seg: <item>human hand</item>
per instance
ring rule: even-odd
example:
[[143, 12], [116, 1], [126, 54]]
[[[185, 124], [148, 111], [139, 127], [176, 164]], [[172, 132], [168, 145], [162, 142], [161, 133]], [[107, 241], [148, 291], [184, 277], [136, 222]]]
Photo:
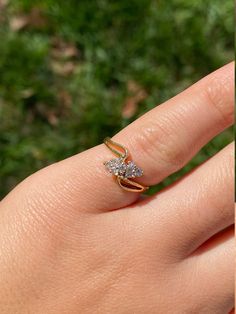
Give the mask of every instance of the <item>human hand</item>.
[[[234, 282], [233, 199], [233, 148], [231, 144], [205, 163], [171, 186], [152, 197], [141, 199], [137, 194], [123, 191], [106, 171], [102, 163], [114, 157], [105, 145], [101, 145], [41, 170], [28, 178], [12, 191], [0, 204], [0, 313], [5, 314], [89, 314], [124, 313], [217, 314], [228, 313], [233, 307]], [[146, 114], [115, 136], [114, 140], [126, 146], [131, 151], [134, 161], [145, 171], [141, 182], [147, 185], [154, 185], [185, 165], [202, 146], [233, 123], [234, 82], [233, 78], [234, 64], [229, 64], [208, 76], [182, 93]]]

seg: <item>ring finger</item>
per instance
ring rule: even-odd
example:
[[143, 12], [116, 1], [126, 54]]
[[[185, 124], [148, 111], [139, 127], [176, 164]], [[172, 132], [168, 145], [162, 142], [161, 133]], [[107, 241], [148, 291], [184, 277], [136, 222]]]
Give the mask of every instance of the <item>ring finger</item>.
[[[205, 144], [216, 135], [233, 123], [233, 96], [234, 82], [233, 78], [234, 68], [233, 64], [229, 64], [206, 77], [179, 95], [159, 106], [139, 119], [115, 136], [114, 140], [129, 148], [134, 160], [145, 172], [141, 182], [147, 185], [156, 184], [164, 178], [179, 169]], [[33, 181], [38, 179], [43, 183], [40, 198], [43, 202], [46, 193], [48, 202], [54, 202], [55, 208], [64, 207], [66, 203], [71, 208], [75, 208], [87, 211], [95, 211], [117, 209], [128, 205], [137, 200], [138, 194], [127, 192], [121, 189], [105, 170], [103, 163], [113, 157], [104, 144], [83, 153], [53, 165], [37, 174], [33, 179], [29, 179], [23, 184], [28, 184], [28, 192], [34, 194]], [[38, 200], [39, 191], [31, 197]], [[47, 181], [43, 178], [46, 170]], [[51, 191], [53, 186], [53, 194]]]

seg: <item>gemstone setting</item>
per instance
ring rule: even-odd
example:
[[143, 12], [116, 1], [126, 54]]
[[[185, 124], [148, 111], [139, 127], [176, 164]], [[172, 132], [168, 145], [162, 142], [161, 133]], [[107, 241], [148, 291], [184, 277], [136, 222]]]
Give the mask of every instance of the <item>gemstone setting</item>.
[[116, 158], [104, 163], [105, 166], [108, 171], [114, 175], [119, 177], [128, 179], [129, 178], [135, 178], [143, 176], [143, 170], [140, 168], [132, 161], [125, 162], [124, 158]]
[[132, 178], [141, 177], [143, 174], [143, 170], [136, 165], [133, 161], [129, 161], [126, 167], [126, 171], [125, 176], [127, 178]]

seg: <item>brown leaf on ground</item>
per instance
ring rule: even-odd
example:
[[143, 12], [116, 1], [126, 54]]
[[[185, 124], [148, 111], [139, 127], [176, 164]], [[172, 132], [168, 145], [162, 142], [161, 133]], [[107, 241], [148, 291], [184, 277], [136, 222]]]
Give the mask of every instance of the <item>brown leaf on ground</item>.
[[54, 38], [52, 44], [53, 47], [52, 48], [51, 52], [53, 57], [59, 59], [67, 59], [80, 56], [79, 55], [79, 51], [75, 45], [74, 43], [69, 43], [64, 41], [60, 38]]
[[28, 23], [28, 17], [25, 15], [22, 15], [18, 16], [14, 16], [10, 18], [9, 25], [11, 30], [16, 32], [24, 28]]
[[55, 61], [55, 60], [51, 62], [51, 67], [54, 73], [58, 75], [64, 76], [68, 76], [72, 74], [75, 71], [76, 65], [74, 62], [70, 61], [65, 62]]
[[51, 54], [51, 67], [54, 73], [61, 76], [68, 76], [72, 74], [75, 70], [78, 65], [78, 60], [75, 58], [79, 56], [79, 51], [74, 43], [67, 42], [63, 40], [59, 37], [55, 37], [52, 41], [52, 46], [50, 56]]
[[133, 117], [137, 111], [138, 107], [138, 106], [142, 101], [146, 99], [148, 95], [146, 91], [139, 85], [135, 82], [133, 81], [129, 81], [127, 87], [127, 89], [130, 95], [126, 98], [123, 108], [122, 113], [122, 117], [127, 119]]
[[29, 89], [25, 89], [21, 91], [21, 96], [24, 100], [25, 99], [32, 97], [35, 93], [33, 89], [31, 88], [27, 88]]
[[54, 126], [58, 125], [59, 121], [59, 116], [58, 109], [56, 108], [50, 108], [49, 109], [48, 104], [42, 102], [38, 102], [35, 107], [35, 109], [33, 113], [35, 118], [36, 115], [42, 117], [48, 121], [48, 123]]
[[47, 25], [47, 21], [41, 9], [36, 7], [34, 7], [27, 15], [25, 14], [20, 14], [16, 16], [12, 16], [9, 21], [9, 25], [12, 31], [13, 31], [17, 32], [26, 27], [41, 28], [45, 27]]
[[62, 91], [59, 91], [58, 96], [59, 103], [61, 104], [63, 111], [64, 109], [66, 110], [70, 108], [72, 103], [72, 98], [68, 91], [64, 90], [60, 90]]
[[59, 121], [59, 120], [55, 112], [51, 111], [49, 111], [47, 115], [48, 122], [53, 126], [54, 126], [58, 125]]
[[36, 7], [34, 7], [30, 12], [29, 16], [28, 17], [28, 22], [29, 26], [32, 26], [36, 28], [42, 28], [46, 26], [47, 25], [47, 21], [45, 16], [43, 12], [40, 8]]
[[0, 0], [0, 10], [2, 10], [8, 5], [9, 1], [10, 0]]

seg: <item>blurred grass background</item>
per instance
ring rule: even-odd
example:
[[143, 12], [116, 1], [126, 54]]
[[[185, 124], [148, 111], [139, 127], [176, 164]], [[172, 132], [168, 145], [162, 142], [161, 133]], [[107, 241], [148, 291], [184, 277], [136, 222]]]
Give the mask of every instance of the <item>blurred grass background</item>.
[[[230, 0], [120, 0], [116, 1], [102, 0], [44, 0], [40, 1], [14, 0], [0, 0], [0, 199], [19, 182], [28, 175], [45, 166], [100, 143], [106, 135], [112, 135], [142, 114], [179, 92], [205, 75], [233, 59], [234, 53], [234, 2]], [[168, 178], [150, 192], [156, 191], [169, 184], [198, 164], [214, 154], [232, 140], [232, 130], [227, 130], [206, 146], [184, 169]]]

